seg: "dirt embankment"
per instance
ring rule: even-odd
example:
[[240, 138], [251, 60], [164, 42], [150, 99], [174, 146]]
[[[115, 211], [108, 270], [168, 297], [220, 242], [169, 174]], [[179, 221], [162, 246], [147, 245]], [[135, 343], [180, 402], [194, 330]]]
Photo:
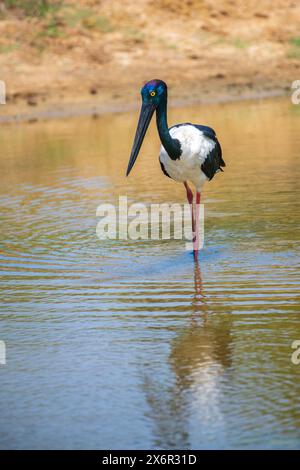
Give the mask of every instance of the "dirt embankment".
[[140, 84], [152, 78], [161, 78], [169, 84], [173, 102], [186, 101], [209, 101], [263, 94], [282, 93], [289, 89], [292, 81], [300, 78], [300, 2], [291, 0], [266, 0], [256, 1], [222, 0], [218, 1], [206, 0], [53, 0], [5, 0], [0, 3], [0, 80], [5, 81], [7, 90], [7, 104], [0, 107], [1, 117], [25, 114], [29, 117], [73, 113], [98, 112], [111, 109], [122, 109], [137, 102]]

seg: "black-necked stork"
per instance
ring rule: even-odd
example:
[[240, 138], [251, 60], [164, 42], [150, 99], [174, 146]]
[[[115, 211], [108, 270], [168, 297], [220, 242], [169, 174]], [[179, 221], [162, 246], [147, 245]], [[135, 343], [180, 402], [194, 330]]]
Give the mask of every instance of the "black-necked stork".
[[[162, 144], [159, 157], [161, 168], [164, 174], [174, 180], [184, 184], [191, 210], [194, 250], [194, 260], [198, 260], [199, 240], [199, 210], [201, 191], [205, 182], [212, 179], [217, 171], [221, 171], [225, 164], [222, 155], [221, 147], [217, 139], [215, 131], [211, 127], [188, 123], [178, 124], [169, 128], [167, 121], [167, 84], [161, 80], [155, 79], [146, 83], [141, 90], [142, 104], [137, 128], [126, 174], [128, 176], [136, 160], [146, 132], [153, 114], [156, 109], [157, 128]], [[192, 182], [196, 189], [196, 206], [193, 202], [193, 194], [187, 182]]]

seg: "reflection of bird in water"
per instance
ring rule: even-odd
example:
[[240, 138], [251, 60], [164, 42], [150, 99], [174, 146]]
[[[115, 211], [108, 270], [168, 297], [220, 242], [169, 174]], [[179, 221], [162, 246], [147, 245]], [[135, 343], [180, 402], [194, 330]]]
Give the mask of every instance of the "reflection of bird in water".
[[206, 320], [207, 318], [207, 305], [205, 296], [203, 292], [203, 287], [201, 273], [198, 263], [195, 263], [194, 268], [194, 296], [192, 304], [193, 310], [193, 317], [196, 321], [197, 316], [198, 318], [200, 313], [204, 314], [203, 315], [203, 319]]
[[[199, 359], [203, 360], [207, 356], [212, 360], [224, 365], [225, 367], [230, 364], [230, 351], [229, 347], [230, 341], [230, 329], [231, 323], [224, 323], [224, 317], [220, 318], [214, 315], [215, 313], [204, 291], [201, 273], [199, 264], [194, 264], [194, 294], [192, 302], [192, 311], [191, 320], [189, 324], [176, 339], [175, 343], [180, 343], [180, 348], [178, 360], [181, 361], [180, 357], [184, 360], [190, 361], [191, 357], [195, 357], [195, 361], [199, 363]], [[191, 352], [184, 355], [182, 354], [182, 347], [186, 348]], [[172, 357], [176, 353], [177, 347], [173, 349]]]
[[217, 425], [221, 434], [224, 426], [220, 404], [220, 397], [222, 385], [222, 377], [231, 363], [230, 333], [231, 323], [214, 314], [208, 300], [205, 296], [199, 265], [195, 264], [194, 278], [195, 288], [192, 304], [193, 312], [186, 326], [180, 331], [171, 343], [171, 350], [168, 362], [174, 374], [172, 382], [168, 377], [168, 386], [163, 379], [159, 380], [160, 371], [147, 376], [144, 382], [148, 404], [151, 408], [151, 415], [155, 422], [155, 431], [157, 438], [157, 445], [173, 447], [189, 447], [192, 439], [190, 425], [190, 420], [197, 423], [197, 429], [193, 430], [192, 434], [196, 433], [197, 442], [205, 442], [207, 436]]

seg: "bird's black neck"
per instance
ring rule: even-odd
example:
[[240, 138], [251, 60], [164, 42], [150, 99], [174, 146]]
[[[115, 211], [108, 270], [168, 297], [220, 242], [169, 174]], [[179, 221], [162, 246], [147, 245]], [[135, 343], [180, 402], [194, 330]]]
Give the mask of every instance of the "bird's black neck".
[[170, 134], [167, 121], [167, 98], [160, 102], [157, 108], [156, 117], [157, 123], [157, 127], [161, 141], [163, 146], [167, 152], [171, 159], [175, 160], [180, 158], [181, 152], [181, 148], [180, 143], [178, 139], [173, 139]]

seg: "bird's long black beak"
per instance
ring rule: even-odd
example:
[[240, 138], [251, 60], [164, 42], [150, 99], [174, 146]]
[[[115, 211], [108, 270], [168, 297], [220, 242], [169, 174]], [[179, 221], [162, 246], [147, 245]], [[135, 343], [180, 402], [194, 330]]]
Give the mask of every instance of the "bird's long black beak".
[[152, 117], [155, 109], [155, 106], [152, 104], [143, 104], [141, 109], [137, 128], [132, 149], [127, 169], [126, 176], [128, 176], [136, 160], [142, 144], [145, 135]]

